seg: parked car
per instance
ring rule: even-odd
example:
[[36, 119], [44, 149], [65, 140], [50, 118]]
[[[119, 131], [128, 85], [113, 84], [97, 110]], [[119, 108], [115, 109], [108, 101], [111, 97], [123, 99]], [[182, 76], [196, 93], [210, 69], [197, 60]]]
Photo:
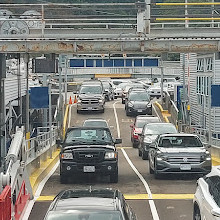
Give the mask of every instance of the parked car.
[[107, 121], [105, 119], [93, 118], [88, 118], [90, 119], [86, 119], [83, 124], [84, 127], [102, 127], [109, 128]]
[[106, 101], [114, 100], [114, 88], [112, 84], [110, 82], [106, 81], [102, 81], [103, 86], [104, 90], [105, 97]]
[[138, 115], [140, 116], [136, 116], [134, 123], [135, 124], [130, 125], [131, 129], [131, 140], [133, 147], [137, 147], [138, 146], [140, 142], [140, 138], [139, 137], [142, 132], [142, 130], [144, 126], [145, 125], [149, 123], [153, 123], [160, 122], [160, 119], [158, 117], [146, 115]]
[[104, 112], [105, 96], [102, 83], [98, 80], [89, 80], [91, 81], [86, 81], [82, 83], [78, 96], [77, 107], [77, 113], [79, 113], [83, 111], [99, 111]]
[[122, 95], [121, 96], [122, 100], [122, 104], [125, 104], [125, 98], [127, 94], [129, 89], [132, 88], [145, 88], [143, 84], [139, 83], [135, 82], [137, 83], [134, 82], [132, 83], [127, 84], [123, 90], [122, 91]]
[[119, 84], [120, 85], [115, 86], [114, 93], [114, 97], [117, 98], [121, 98], [122, 96], [122, 92], [125, 87], [130, 83], [128, 82], [123, 82]]
[[201, 219], [210, 220], [219, 220], [220, 218], [220, 166], [213, 166], [211, 172], [205, 176], [198, 179], [197, 184], [197, 186], [193, 201], [193, 220], [203, 220]]
[[147, 91], [143, 90], [137, 91], [139, 90], [134, 90], [129, 93], [127, 98], [126, 100], [125, 107], [126, 115], [129, 116], [136, 114], [152, 114], [152, 104], [149, 96]]
[[54, 199], [51, 204], [45, 216], [44, 220], [63, 220], [67, 219], [76, 220], [129, 220], [136, 220], [136, 216], [131, 207], [126, 201], [123, 195], [119, 190], [113, 189], [91, 189], [70, 189], [61, 191]]
[[143, 160], [148, 159], [148, 154], [150, 147], [150, 145], [154, 142], [158, 135], [168, 133], [178, 133], [178, 132], [175, 126], [171, 123], [151, 123], [144, 125], [142, 132], [139, 139], [140, 139], [138, 147], [138, 155], [142, 157]]
[[175, 173], [175, 174], [179, 173], [184, 174], [200, 174], [204, 175], [208, 174], [211, 170], [212, 166], [211, 160], [211, 156], [209, 152], [205, 147], [197, 135], [191, 134], [186, 134], [181, 133], [177, 134], [169, 134], [159, 135], [153, 144], [150, 145], [149, 156], [149, 165], [150, 173], [153, 174], [153, 172], [156, 179], [162, 174]]
[[67, 130], [65, 137], [64, 142], [58, 140], [57, 143], [62, 146], [60, 154], [60, 179], [61, 183], [66, 183], [69, 177], [73, 175], [81, 174], [86, 173], [90, 173], [110, 176], [110, 182], [114, 183], [118, 182], [118, 153], [116, 149], [115, 144], [119, 144], [123, 141], [120, 139], [113, 140], [113, 138], [109, 129], [110, 128], [98, 127], [72, 127]]

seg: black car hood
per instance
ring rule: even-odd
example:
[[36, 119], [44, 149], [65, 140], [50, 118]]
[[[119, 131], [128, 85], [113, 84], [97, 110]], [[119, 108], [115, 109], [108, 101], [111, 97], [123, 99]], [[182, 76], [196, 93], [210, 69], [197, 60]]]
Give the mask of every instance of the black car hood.
[[64, 150], [68, 150], [81, 149], [89, 149], [93, 148], [97, 149], [97, 148], [101, 149], [99, 148], [113, 150], [117, 149], [114, 147], [116, 146], [110, 145], [91, 145], [87, 144], [89, 145], [64, 145], [63, 148]]
[[150, 101], [128, 101], [133, 105], [135, 106], [133, 107], [137, 106], [141, 106], [145, 107], [146, 105], [150, 103]]

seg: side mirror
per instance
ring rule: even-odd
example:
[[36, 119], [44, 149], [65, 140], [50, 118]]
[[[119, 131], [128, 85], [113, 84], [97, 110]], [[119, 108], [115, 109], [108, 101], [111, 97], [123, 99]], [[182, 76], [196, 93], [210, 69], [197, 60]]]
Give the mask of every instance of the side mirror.
[[203, 145], [207, 148], [211, 148], [211, 145], [206, 143], [206, 144]]
[[116, 138], [114, 143], [117, 144], [121, 144], [122, 143], [122, 139], [120, 138]]

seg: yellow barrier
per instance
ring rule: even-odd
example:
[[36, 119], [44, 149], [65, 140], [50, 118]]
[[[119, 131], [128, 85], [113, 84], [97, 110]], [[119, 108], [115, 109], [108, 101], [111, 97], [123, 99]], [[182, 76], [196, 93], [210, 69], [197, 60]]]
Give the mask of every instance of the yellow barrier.
[[69, 105], [66, 105], [65, 116], [64, 115], [63, 126], [63, 139], [65, 136], [67, 124], [68, 115], [69, 111]]
[[163, 108], [157, 101], [153, 103], [159, 108], [159, 109], [162, 115], [165, 122], [168, 123], [169, 123], [169, 120], [167, 116], [168, 113], [169, 115], [168, 110], [163, 110]]

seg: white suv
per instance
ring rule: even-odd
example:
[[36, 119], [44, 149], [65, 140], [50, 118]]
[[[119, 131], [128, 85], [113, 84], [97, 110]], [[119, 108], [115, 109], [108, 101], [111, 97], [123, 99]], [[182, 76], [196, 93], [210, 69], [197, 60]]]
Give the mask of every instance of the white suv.
[[215, 166], [217, 167], [213, 167], [211, 172], [205, 176], [200, 178], [197, 182], [197, 187], [196, 192], [194, 196], [193, 202], [194, 206], [193, 216], [193, 220], [220, 220], [220, 166]]

